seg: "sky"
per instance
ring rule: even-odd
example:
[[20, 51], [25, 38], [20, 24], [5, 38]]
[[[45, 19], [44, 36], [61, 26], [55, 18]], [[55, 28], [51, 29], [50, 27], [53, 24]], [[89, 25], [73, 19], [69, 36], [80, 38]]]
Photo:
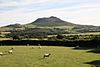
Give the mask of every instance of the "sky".
[[0, 0], [0, 26], [4, 26], [6, 25], [13, 24], [17, 23], [24, 24], [30, 23], [34, 21], [38, 18], [47, 17], [54, 16], [66, 21], [77, 24], [87, 25], [91, 25], [100, 26], [100, 0]]

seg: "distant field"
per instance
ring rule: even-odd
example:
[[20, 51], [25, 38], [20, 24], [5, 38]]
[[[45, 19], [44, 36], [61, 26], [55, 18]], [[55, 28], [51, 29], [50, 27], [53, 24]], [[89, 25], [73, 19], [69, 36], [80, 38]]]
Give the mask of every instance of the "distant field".
[[12, 38], [0, 38], [0, 41], [8, 40], [12, 40]]
[[[90, 66], [97, 67], [92, 65], [96, 65], [100, 65], [100, 54], [96, 54], [96, 53], [89, 52], [91, 49], [82, 50], [81, 48], [81, 50], [73, 49], [73, 47], [67, 47], [51, 46], [43, 46], [40, 50], [38, 46], [2, 46], [0, 47], [0, 51], [4, 51], [3, 52], [7, 51], [11, 48], [13, 47], [14, 49], [13, 54], [10, 54], [12, 55], [5, 53], [8, 55], [0, 56], [0, 67], [92, 67]], [[50, 52], [51, 54], [51, 56], [47, 58], [43, 59], [43, 55], [46, 53], [47, 53]], [[33, 49], [31, 48], [33, 47]], [[100, 66], [97, 66], [99, 67], [100, 67]]]
[[[99, 36], [100, 38], [100, 32], [92, 32], [88, 33], [83, 33], [71, 34], [63, 34], [61, 35], [67, 36], [74, 37], [72, 36], [79, 35], [81, 40], [82, 37], [86, 38], [84, 37], [88, 38], [87, 37], [89, 38], [92, 34], [92, 36]], [[1, 35], [0, 41], [9, 40], [14, 40], [12, 38], [8, 38], [4, 37], [7, 36], [4, 34], [9, 34], [11, 32], [1, 32], [0, 37]], [[30, 40], [48, 40], [48, 38], [52, 37], [56, 37], [58, 35], [45, 35], [48, 37], [43, 38], [39, 37], [41, 38], [28, 38]], [[27, 40], [27, 38], [23, 38], [21, 39], [23, 40]], [[80, 35], [81, 35], [81, 36], [80, 37]], [[85, 35], [86, 35], [86, 36], [85, 37]]]
[[100, 32], [90, 32], [88, 33], [83, 33], [71, 34], [62, 34], [65, 35], [100, 35]]
[[0, 28], [0, 31], [10, 30], [14, 30], [13, 29], [8, 27], [3, 27], [5, 28]]

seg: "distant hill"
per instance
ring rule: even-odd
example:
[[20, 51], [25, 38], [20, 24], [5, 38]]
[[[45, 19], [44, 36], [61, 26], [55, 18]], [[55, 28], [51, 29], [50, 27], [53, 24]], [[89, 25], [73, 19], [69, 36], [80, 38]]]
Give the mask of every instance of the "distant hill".
[[12, 25], [3, 26], [5, 27], [16, 28], [22, 28], [22, 25], [20, 24], [10, 24]]
[[82, 25], [76, 24], [62, 20], [59, 18], [53, 16], [49, 17], [39, 18], [34, 21], [24, 25], [19, 24], [15, 24], [1, 27], [0, 30], [1, 31], [19, 31], [24, 33], [22, 34], [26, 33], [27, 34], [31, 34], [29, 33], [33, 34], [37, 34], [35, 35], [40, 34], [59, 34], [74, 33], [79, 33], [94, 32], [99, 32], [100, 30], [100, 26], [85, 25]]
[[73, 26], [75, 24], [65, 21], [64, 21], [56, 17], [52, 16], [48, 18], [39, 18], [33, 22], [31, 24], [39, 26]]

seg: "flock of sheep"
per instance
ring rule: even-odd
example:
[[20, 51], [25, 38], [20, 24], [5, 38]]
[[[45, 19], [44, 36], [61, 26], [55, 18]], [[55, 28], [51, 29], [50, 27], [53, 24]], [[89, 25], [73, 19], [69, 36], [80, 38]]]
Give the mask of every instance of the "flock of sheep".
[[[13, 48], [10, 48], [7, 52], [8, 54], [12, 54], [13, 52]], [[2, 56], [6, 54], [4, 52], [0, 52], [0, 56]]]
[[[14, 48], [11, 48], [7, 51], [5, 51], [9, 54], [13, 54], [13, 52]], [[43, 58], [49, 57], [51, 54], [52, 53], [45, 53], [43, 56]], [[5, 55], [5, 53], [1, 51], [0, 53], [0, 57], [1, 56]], [[38, 44], [39, 49], [41, 49], [42, 48], [40, 44]], [[33, 46], [32, 49], [34, 48]]]
[[[51, 54], [52, 53], [45, 53], [43, 56], [43, 58], [49, 57]], [[40, 44], [38, 44], [39, 49], [41, 49], [42, 48]], [[34, 48], [33, 46], [32, 49]]]

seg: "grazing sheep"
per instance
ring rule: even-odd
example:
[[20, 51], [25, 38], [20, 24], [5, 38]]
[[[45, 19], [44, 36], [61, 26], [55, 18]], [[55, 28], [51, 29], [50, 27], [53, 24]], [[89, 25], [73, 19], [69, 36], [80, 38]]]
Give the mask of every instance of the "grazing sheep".
[[13, 48], [12, 48], [7, 52], [10, 54], [14, 53], [13, 52]]
[[44, 54], [43, 58], [49, 57], [51, 54], [52, 53], [48, 53]]
[[75, 48], [75, 49], [79, 49], [80, 47], [77, 45]]
[[0, 52], [0, 56], [3, 56], [3, 52]]
[[27, 44], [28, 47], [30, 44]]

